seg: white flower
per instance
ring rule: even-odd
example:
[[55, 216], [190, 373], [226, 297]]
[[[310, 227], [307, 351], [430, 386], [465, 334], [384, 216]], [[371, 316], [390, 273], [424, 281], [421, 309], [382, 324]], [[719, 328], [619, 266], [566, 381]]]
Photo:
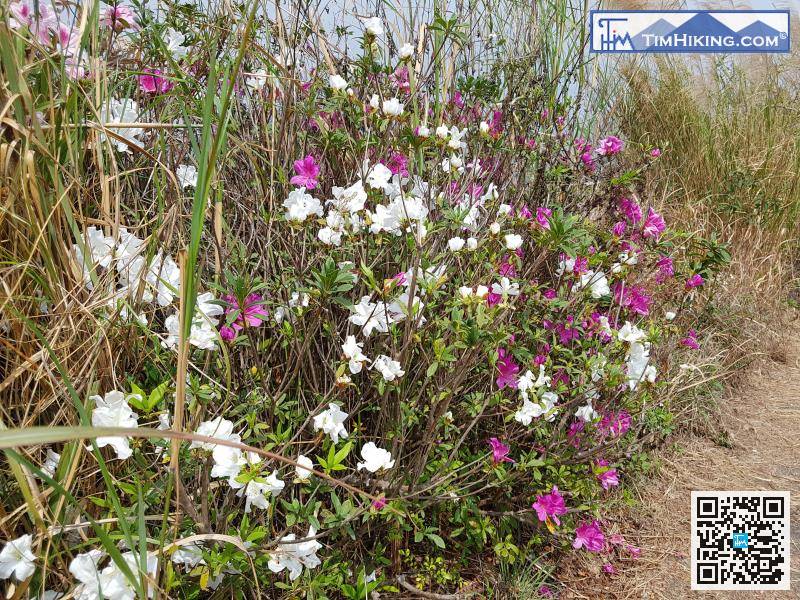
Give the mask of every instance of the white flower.
[[48, 448], [46, 452], [46, 459], [44, 464], [41, 468], [42, 471], [50, 477], [54, 477], [57, 468], [61, 457], [59, 454]]
[[333, 186], [332, 191], [334, 199], [327, 202], [334, 205], [339, 212], [352, 214], [362, 210], [367, 199], [367, 194], [360, 179], [347, 188], [342, 188], [337, 186]]
[[392, 176], [391, 170], [381, 163], [376, 163], [370, 170], [366, 178], [367, 184], [374, 189], [385, 189], [389, 186]]
[[499, 283], [493, 283], [491, 289], [492, 293], [500, 295], [504, 298], [508, 296], [517, 296], [520, 292], [518, 283], [511, 283], [508, 277], [502, 277]]
[[[119, 566], [112, 562], [100, 572], [99, 582], [104, 598], [111, 600], [134, 600], [137, 596], [136, 591], [132, 584]], [[140, 556], [138, 552], [126, 552], [122, 556], [130, 571], [138, 574], [140, 570]], [[145, 570], [151, 577], [155, 575], [158, 563], [157, 557], [153, 554], [147, 554]]]
[[501, 227], [499, 223], [495, 221], [495, 222], [491, 223], [489, 228], [491, 233], [495, 235], [499, 234]]
[[109, 97], [108, 104], [101, 110], [101, 117], [105, 128], [117, 135], [121, 140], [116, 137], [112, 138], [105, 134], [101, 134], [101, 139], [107, 139], [122, 152], [132, 153], [131, 146], [141, 146], [143, 142], [137, 138], [145, 132], [142, 128], [134, 127], [115, 128], [111, 125], [118, 123], [136, 123], [139, 118], [138, 105], [134, 100], [128, 99], [119, 100]]
[[393, 467], [395, 463], [391, 456], [390, 452], [384, 449], [378, 447], [372, 442], [368, 442], [362, 447], [360, 455], [365, 461], [357, 463], [357, 470], [366, 469], [371, 472], [374, 473], [382, 469], [389, 469]]
[[0, 551], [0, 579], [9, 579], [12, 575], [19, 581], [23, 581], [29, 578], [35, 572], [35, 563], [36, 557], [32, 551], [32, 536], [28, 534], [15, 539], [7, 541], [2, 551]]
[[327, 226], [320, 229], [317, 235], [318, 239], [324, 244], [334, 246], [340, 246], [342, 241], [343, 232], [340, 230], [335, 230]]
[[465, 128], [461, 130], [454, 126], [449, 131], [449, 136], [448, 147], [454, 150], [462, 150], [466, 148], [466, 144], [463, 140], [463, 137], [467, 134], [467, 129]]
[[[97, 395], [89, 397], [95, 404], [92, 414], [92, 426], [99, 427], [138, 428], [138, 415], [129, 406], [126, 396], [121, 391], [109, 391], [104, 397]], [[97, 437], [96, 442], [98, 447], [113, 446], [118, 458], [124, 460], [131, 456], [132, 452], [127, 437]]]
[[482, 285], [478, 285], [476, 288], [475, 296], [479, 298], [483, 298], [487, 296], [489, 292], [489, 288], [486, 286]]
[[185, 42], [185, 37], [182, 33], [171, 28], [168, 28], [165, 33], [163, 41], [167, 50], [177, 62], [188, 54], [189, 49], [183, 45]]
[[646, 339], [647, 335], [644, 331], [628, 321], [619, 329], [617, 336], [618, 335], [619, 340], [633, 344]]
[[377, 369], [381, 374], [386, 382], [390, 382], [403, 376], [405, 371], [401, 369], [400, 363], [385, 355], [379, 355], [374, 361], [371, 368]]
[[368, 338], [374, 330], [383, 333], [387, 333], [389, 324], [386, 306], [383, 302], [377, 303], [370, 302], [370, 296], [363, 296], [360, 302], [351, 307], [352, 314], [348, 320], [355, 325], [360, 326], [364, 335]]
[[400, 47], [399, 52], [399, 58], [402, 60], [408, 59], [413, 55], [414, 51], [413, 45], [407, 42]]
[[196, 187], [198, 176], [197, 168], [192, 165], [181, 164], [177, 168], [175, 173], [179, 183], [182, 188], [192, 187]]
[[[275, 573], [279, 573], [288, 568], [290, 580], [294, 581], [300, 576], [304, 568], [312, 569], [322, 563], [315, 553], [323, 546], [317, 540], [313, 539], [303, 542], [295, 542], [296, 534], [290, 534], [281, 538], [281, 542], [274, 551], [269, 554], [268, 568]], [[316, 530], [311, 526], [306, 537], [313, 538], [316, 534]]]
[[502, 215], [506, 216], [510, 214], [512, 210], [512, 206], [508, 204], [504, 203], [503, 203], [498, 206], [498, 214], [502, 214]]
[[243, 455], [241, 449], [228, 446], [218, 445], [214, 445], [212, 453], [212, 458], [214, 462], [210, 473], [211, 477], [218, 478], [224, 478], [233, 481], [240, 474], [242, 467], [248, 464], [256, 464], [260, 461], [260, 457], [254, 453], [249, 453], [247, 456]]
[[676, 312], [672, 311], [666, 311], [665, 314], [665, 318], [667, 321], [671, 321], [675, 319], [676, 315]]
[[371, 35], [377, 37], [384, 35], [384, 31], [381, 19], [377, 17], [371, 17], [363, 20], [364, 26], [366, 31]]
[[595, 272], [590, 270], [580, 276], [580, 287], [584, 287], [589, 286], [593, 298], [597, 299], [609, 295], [611, 292], [608, 281], [604, 273], [600, 271]]
[[390, 116], [399, 116], [403, 113], [404, 109], [404, 105], [396, 98], [392, 98], [383, 101], [382, 106], [382, 110], [385, 115]]
[[550, 385], [551, 381], [551, 378], [545, 374], [545, 365], [539, 365], [539, 372], [538, 376], [534, 381], [534, 375], [529, 369], [518, 379], [518, 389], [525, 400], [528, 398], [528, 391], [534, 389]]
[[446, 125], [442, 124], [437, 127], [435, 131], [436, 136], [442, 139], [444, 139], [448, 137], [449, 133], [449, 129]]
[[347, 81], [344, 78], [337, 74], [332, 74], [329, 78], [329, 85], [332, 89], [336, 91], [340, 91], [346, 89], [348, 85]]
[[461, 297], [465, 299], [468, 298], [473, 295], [474, 291], [472, 287], [466, 286], [460, 286], [458, 290]]
[[638, 256], [635, 252], [631, 251], [631, 252], [626, 251], [621, 253], [620, 253], [618, 257], [620, 262], [624, 265], [632, 266], [638, 264]]
[[523, 242], [522, 236], [515, 234], [505, 234], [505, 242], [507, 249], [513, 251], [518, 249], [522, 246]]
[[417, 134], [419, 137], [426, 138], [430, 136], [430, 128], [424, 124], [417, 127]]
[[300, 187], [290, 192], [287, 198], [283, 203], [283, 207], [286, 208], [285, 218], [289, 221], [298, 222], [302, 222], [312, 215], [323, 216], [323, 209], [319, 200], [307, 193], [305, 187]]
[[75, 588], [74, 595], [75, 600], [98, 600], [101, 596], [101, 592], [99, 588], [99, 580], [100, 572], [98, 566], [104, 555], [102, 551], [97, 549], [93, 549], [88, 552], [77, 554], [70, 563], [69, 568], [69, 572], [81, 583]]
[[478, 243], [477, 239], [473, 237], [469, 237], [466, 241], [467, 249], [471, 251], [473, 251], [477, 249]]
[[546, 420], [551, 422], [555, 419], [556, 413], [554, 409], [555, 405], [558, 400], [558, 396], [552, 392], [544, 392], [538, 402], [533, 402], [525, 398], [522, 407], [515, 413], [514, 418], [516, 421], [526, 426], [530, 425], [533, 419], [545, 415]]
[[481, 121], [479, 125], [479, 128], [480, 132], [485, 134], [489, 132], [490, 128], [489, 124], [485, 121]]
[[266, 478], [258, 477], [249, 481], [244, 485], [232, 479], [228, 481], [233, 490], [241, 488], [237, 494], [240, 498], [243, 494], [246, 501], [245, 509], [245, 513], [249, 513], [252, 506], [265, 510], [269, 508], [268, 496], [278, 496], [285, 486], [285, 482], [278, 478], [277, 471], [273, 471], [273, 473]]
[[356, 374], [361, 372], [364, 362], [368, 361], [368, 358], [362, 352], [363, 345], [357, 342], [355, 336], [349, 335], [342, 346], [342, 350], [345, 356], [349, 361], [349, 369], [351, 374]]
[[313, 417], [313, 427], [314, 431], [321, 431], [330, 436], [334, 444], [338, 443], [340, 437], [347, 438], [348, 434], [343, 424], [348, 414], [342, 411], [339, 405], [331, 402], [327, 410]]
[[202, 553], [202, 548], [196, 543], [190, 543], [183, 546], [181, 546], [172, 553], [171, 559], [174, 564], [186, 566], [189, 570], [200, 564], [205, 564]]
[[598, 417], [598, 413], [593, 409], [591, 402], [588, 402], [587, 404], [577, 409], [575, 416], [581, 420], [585, 422], [590, 422], [594, 420]]
[[[233, 432], [234, 423], [220, 416], [208, 421], [202, 422], [197, 428], [196, 433], [203, 436], [216, 438], [217, 439], [238, 442], [242, 441], [240, 435]], [[189, 447], [191, 449], [198, 448], [204, 450], [213, 450], [217, 447], [217, 444], [202, 441], [192, 441]]]
[[312, 474], [311, 470], [314, 466], [312, 459], [304, 455], [299, 455], [296, 461], [298, 464], [295, 468], [296, 477], [298, 480], [305, 481], [309, 479]]
[[448, 240], [448, 246], [451, 252], [457, 252], [463, 249], [466, 243], [464, 239], [459, 237], [454, 237]]
[[248, 74], [245, 79], [245, 85], [251, 90], [255, 92], [260, 92], [263, 90], [271, 76], [269, 72], [265, 69], [258, 69], [253, 72]]

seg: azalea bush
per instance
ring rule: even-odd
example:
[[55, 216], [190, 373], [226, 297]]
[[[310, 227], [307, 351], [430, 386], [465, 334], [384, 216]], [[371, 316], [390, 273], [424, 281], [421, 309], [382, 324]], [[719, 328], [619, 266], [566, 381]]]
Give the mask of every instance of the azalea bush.
[[670, 356], [699, 347], [693, 319], [710, 277], [726, 260], [724, 248], [671, 228], [642, 190], [641, 180], [662, 152], [592, 128], [572, 88], [578, 73], [551, 78], [549, 57], [526, 65], [497, 58], [486, 72], [453, 59], [470, 35], [457, 20], [437, 15], [406, 39], [396, 39], [380, 17], [363, 18], [344, 50], [326, 42], [314, 21], [287, 34], [282, 18], [246, 6], [240, 15], [213, 16], [188, 6], [50, 6], [20, 1], [8, 6], [1, 53], [15, 126], [4, 146], [8, 198], [15, 218], [4, 218], [3, 385], [5, 426], [12, 429], [3, 484], [5, 546], [0, 554], [0, 577], [34, 595], [71, 593], [75, 598], [196, 597], [210, 593], [239, 597], [349, 597], [412, 589], [455, 591], [476, 577], [475, 556], [509, 565], [552, 551], [594, 553], [608, 567], [640, 552], [615, 532], [604, 513], [642, 444], [662, 434], [670, 410], [658, 390], [679, 370]]

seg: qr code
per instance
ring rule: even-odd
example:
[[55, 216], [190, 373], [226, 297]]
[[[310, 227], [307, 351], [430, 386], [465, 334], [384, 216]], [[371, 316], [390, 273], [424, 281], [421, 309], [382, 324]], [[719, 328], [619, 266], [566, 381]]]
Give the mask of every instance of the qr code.
[[691, 501], [691, 557], [691, 590], [790, 590], [790, 492], [756, 491], [693, 491]]

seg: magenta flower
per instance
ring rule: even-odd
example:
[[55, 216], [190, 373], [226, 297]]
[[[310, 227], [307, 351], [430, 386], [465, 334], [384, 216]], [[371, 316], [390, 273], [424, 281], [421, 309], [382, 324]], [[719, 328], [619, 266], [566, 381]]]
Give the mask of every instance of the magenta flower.
[[704, 278], [699, 274], [694, 274], [688, 278], [685, 284], [685, 288], [688, 290], [704, 285]]
[[613, 574], [616, 572], [614, 567], [613, 565], [609, 563], [605, 563], [602, 568], [603, 572], [607, 573], [608, 574]]
[[597, 425], [598, 430], [604, 435], [612, 435], [615, 437], [622, 437], [630, 428], [632, 423], [632, 419], [630, 415], [627, 411], [622, 410], [618, 412], [611, 411], [604, 414], [601, 420]]
[[584, 548], [591, 552], [601, 552], [605, 544], [605, 538], [602, 532], [598, 521], [594, 520], [590, 523], [582, 522], [575, 531], [575, 538], [572, 545], [575, 549]]
[[598, 155], [610, 156], [619, 153], [623, 147], [623, 141], [617, 137], [612, 135], [605, 138], [599, 141], [597, 150], [596, 151]]
[[563, 496], [559, 492], [557, 487], [553, 486], [550, 493], [542, 495], [537, 495], [536, 501], [532, 506], [535, 510], [540, 521], [545, 522], [549, 516], [557, 526], [561, 524], [559, 516], [567, 513]]
[[314, 156], [310, 154], [304, 158], [294, 161], [293, 165], [296, 175], [290, 179], [290, 183], [297, 186], [304, 187], [308, 190], [314, 190], [318, 185], [318, 177], [320, 172], [320, 168]]
[[551, 599], [555, 597], [553, 592], [548, 586], [543, 584], [539, 587], [537, 591], [540, 596], [547, 599]]
[[552, 210], [548, 208], [544, 207], [538, 207], [536, 210], [536, 221], [543, 229], [550, 230], [550, 224], [549, 219], [552, 215]]
[[634, 224], [639, 222], [642, 218], [642, 211], [640, 206], [636, 201], [623, 196], [618, 202], [618, 209], [624, 216]]
[[619, 282], [613, 286], [614, 300], [623, 307], [642, 316], [647, 316], [649, 313], [649, 307], [651, 300], [651, 296], [647, 295], [644, 287], [640, 286], [625, 286], [623, 283]]
[[693, 329], [689, 329], [685, 338], [680, 341], [680, 344], [694, 350], [699, 350], [700, 346], [697, 337], [697, 332]]
[[223, 325], [220, 329], [220, 335], [224, 341], [229, 341], [234, 340], [238, 332], [247, 327], [257, 327], [267, 318], [269, 313], [264, 307], [261, 295], [254, 293], [247, 296], [241, 307], [235, 297], [231, 295], [227, 295], [223, 296], [223, 300], [230, 306], [225, 310], [226, 315], [239, 311], [234, 320], [229, 324]]
[[510, 451], [510, 447], [504, 444], [496, 437], [491, 437], [488, 442], [492, 449], [492, 460], [494, 464], [505, 462], [509, 462], [514, 463], [513, 459], [509, 458], [508, 455]]
[[659, 213], [655, 212], [652, 207], [648, 209], [648, 214], [643, 226], [643, 236], [657, 240], [666, 228], [666, 223]]
[[506, 387], [516, 389], [518, 385], [517, 380], [517, 375], [520, 369], [519, 365], [515, 362], [513, 356], [505, 349], [500, 348], [498, 352], [497, 368], [500, 374], [497, 378], [496, 382], [500, 390]]
[[674, 271], [673, 260], [667, 256], [662, 256], [656, 263], [656, 267], [658, 268], [658, 272], [656, 276], [656, 280], [658, 283], [662, 283], [668, 278], [674, 276]]
[[400, 175], [407, 178], [409, 174], [408, 167], [408, 158], [403, 154], [399, 152], [393, 152], [390, 156], [385, 166], [390, 170], [393, 175]]
[[169, 92], [174, 86], [173, 82], [162, 76], [162, 70], [156, 69], [146, 68], [144, 74], [138, 76], [138, 80], [140, 88], [143, 92], [151, 94], [161, 94]]
[[27, 27], [32, 35], [43, 45], [48, 45], [50, 42], [51, 33], [57, 30], [58, 24], [58, 18], [51, 8], [43, 2], [36, 2], [33, 0], [21, 0], [17, 2], [13, 2], [8, 5], [9, 11], [11, 17], [10, 24], [13, 29], [17, 29], [21, 27]]
[[121, 5], [109, 6], [103, 11], [100, 17], [100, 24], [110, 28], [118, 32], [128, 28], [135, 30], [140, 28], [135, 14], [129, 6]]
[[650, 156], [654, 158], [656, 158], [660, 157], [661, 153], [661, 151], [659, 148], [655, 148], [650, 151]]
[[613, 225], [612, 230], [612, 234], [617, 237], [622, 237], [625, 233], [627, 225], [624, 221], [618, 221]]
[[603, 489], [607, 490], [611, 487], [619, 485], [619, 481], [618, 474], [615, 468], [610, 468], [610, 463], [604, 459], [598, 459], [596, 465], [598, 472], [597, 477]]
[[385, 507], [387, 503], [385, 497], [381, 496], [381, 497], [377, 499], [372, 501], [371, 505], [373, 509], [378, 510], [380, 510]]

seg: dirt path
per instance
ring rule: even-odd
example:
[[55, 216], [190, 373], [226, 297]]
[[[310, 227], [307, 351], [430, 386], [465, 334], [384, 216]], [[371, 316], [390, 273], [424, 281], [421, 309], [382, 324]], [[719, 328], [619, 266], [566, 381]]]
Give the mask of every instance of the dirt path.
[[[722, 404], [722, 425], [730, 436], [731, 447], [723, 447], [706, 438], [684, 438], [678, 441], [678, 450], [665, 451], [660, 457], [663, 464], [658, 479], [643, 486], [640, 502], [623, 530], [627, 539], [638, 543], [642, 550], [641, 559], [625, 564], [615, 576], [584, 570], [565, 583], [570, 591], [565, 596], [572, 598], [647, 599], [730, 598], [800, 599], [800, 331], [796, 328], [787, 334], [784, 344], [775, 352], [776, 358], [761, 360], [750, 366], [747, 378]], [[790, 592], [690, 592], [690, 495], [692, 490], [723, 490], [727, 489], [787, 490], [791, 492], [791, 538], [792, 588]]]

